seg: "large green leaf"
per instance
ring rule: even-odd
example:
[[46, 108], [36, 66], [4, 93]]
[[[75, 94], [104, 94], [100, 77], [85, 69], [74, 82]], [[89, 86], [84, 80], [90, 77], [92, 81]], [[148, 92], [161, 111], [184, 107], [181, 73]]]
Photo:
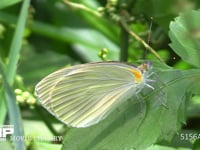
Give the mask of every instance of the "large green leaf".
[[87, 128], [70, 128], [65, 137], [62, 150], [69, 149], [107, 149], [111, 150], [122, 149], [140, 149], [142, 150], [148, 147], [154, 143], [165, 140], [169, 141], [180, 128], [182, 123], [184, 123], [185, 119], [185, 111], [186, 103], [189, 99], [192, 93], [200, 93], [200, 82], [198, 82], [200, 79], [200, 70], [193, 70], [183, 71], [168, 69], [163, 70], [166, 67], [159, 67], [162, 69], [154, 77], [156, 81], [153, 85], [155, 87], [154, 91], [148, 88], [145, 88], [142, 93], [143, 101], [137, 100], [137, 97], [128, 100], [109, 116], [104, 120], [98, 124]]
[[172, 42], [170, 45], [175, 52], [185, 61], [188, 63], [197, 67], [200, 67], [200, 42], [199, 44], [200, 38], [200, 11], [190, 11], [188, 12], [183, 14], [179, 17], [176, 18], [175, 21], [171, 22], [170, 25], [170, 30], [169, 35]]
[[181, 148], [183, 147], [179, 148], [175, 148], [166, 146], [152, 145], [152, 146], [146, 149], [147, 150], [190, 150], [190, 148]]

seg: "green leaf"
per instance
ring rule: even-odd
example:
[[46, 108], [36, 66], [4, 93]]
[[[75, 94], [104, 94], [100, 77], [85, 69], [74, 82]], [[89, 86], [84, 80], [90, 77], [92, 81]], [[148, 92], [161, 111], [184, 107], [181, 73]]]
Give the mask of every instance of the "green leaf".
[[[11, 85], [13, 84], [16, 72], [17, 66], [18, 61], [20, 53], [22, 43], [22, 39], [24, 31], [26, 21], [27, 13], [28, 15], [28, 10], [30, 2], [30, 0], [25, 0], [23, 3], [20, 14], [19, 19], [18, 19], [16, 28], [12, 41], [9, 52], [9, 58], [7, 70], [6, 74], [9, 85], [13, 86]], [[1, 105], [2, 103], [1, 108], [4, 108], [0, 110], [2, 111], [0, 115], [0, 120], [2, 123], [5, 117], [6, 111], [5, 103], [1, 101], [3, 101], [3, 99], [0, 99], [0, 100]], [[2, 91], [0, 94], [3, 93]], [[2, 59], [1, 62], [2, 64]], [[0, 97], [2, 97], [1, 95]]]
[[179, 1], [181, 0], [170, 0], [166, 1], [160, 0], [149, 0], [147, 4], [146, 0], [140, 0], [138, 1], [137, 2], [134, 10], [136, 13], [138, 9], [138, 13], [142, 13], [146, 15], [150, 18], [151, 17], [153, 17], [153, 19], [165, 32], [166, 33], [168, 32], [169, 28], [169, 24], [171, 20], [182, 12], [194, 9], [195, 8], [199, 8], [200, 4], [200, 1], [196, 0], [191, 1], [187, 0]]
[[1, 0], [0, 3], [0, 9], [13, 5], [21, 1], [22, 0]]
[[13, 150], [12, 144], [8, 141], [0, 141], [0, 147], [2, 147], [7, 150]]
[[153, 85], [155, 89], [153, 91], [149, 88], [145, 88], [142, 93], [143, 97], [143, 101], [140, 99], [139, 101], [136, 97], [126, 101], [120, 107], [104, 120], [98, 124], [87, 128], [70, 128], [66, 135], [64, 140], [62, 149], [98, 149], [106, 149], [113, 150], [121, 148], [122, 149], [129, 149], [133, 148], [137, 149], [142, 150], [159, 141], [167, 140], [167, 141], [171, 140], [175, 133], [179, 130], [181, 126], [185, 121], [185, 114], [186, 102], [189, 100], [192, 93], [200, 92], [200, 83], [198, 82], [200, 79], [200, 70], [193, 70], [183, 71], [167, 69], [163, 70], [164, 68], [160, 67], [162, 71], [156, 74], [160, 78], [153, 77], [157, 80]]
[[[5, 71], [4, 73], [3, 68], [1, 64], [0, 65], [0, 73], [2, 77], [3, 83], [4, 88], [5, 86], [5, 98], [7, 105], [8, 109], [8, 113], [10, 121], [10, 124], [14, 126], [14, 136], [23, 136], [23, 128], [21, 116], [19, 108], [17, 104], [16, 105], [16, 100], [15, 95], [8, 82], [6, 78]], [[18, 150], [25, 150], [25, 145], [24, 141], [13, 141], [15, 145], [15, 149]]]
[[[19, 55], [22, 43], [22, 39], [25, 26], [26, 19], [30, 2], [30, 0], [24, 0], [21, 9], [19, 18], [17, 22], [17, 25], [10, 48], [9, 55], [9, 59], [8, 66], [6, 71], [4, 71], [3, 64], [0, 64], [0, 71], [4, 85], [5, 89], [4, 88], [5, 93], [1, 92], [4, 94], [5, 98], [0, 101], [6, 100], [8, 111], [9, 116], [10, 124], [14, 125], [14, 136], [23, 136], [23, 128], [22, 123], [21, 116], [18, 105], [16, 103], [16, 98], [14, 93], [11, 87], [13, 84], [16, 72], [18, 59], [19, 59]], [[17, 150], [21, 150], [25, 149], [25, 145], [24, 141], [13, 141], [15, 145], [15, 149]], [[1, 117], [0, 118], [4, 118], [6, 113], [6, 109], [3, 109], [1, 113]], [[4, 105], [6, 103], [0, 102]], [[6, 108], [7, 107], [3, 106], [4, 107]]]
[[[37, 53], [33, 51], [27, 49], [26, 54], [28, 54], [21, 62], [21, 67], [18, 68], [18, 73], [24, 78], [23, 81], [26, 85], [30, 85], [34, 86], [39, 80], [45, 76], [56, 70], [61, 68], [67, 65], [70, 65], [70, 60], [67, 56], [63, 55], [50, 51], [46, 51], [41, 54], [42, 53]], [[33, 60], [38, 60], [36, 61], [31, 61]], [[37, 65], [40, 64], [40, 66]], [[43, 58], [45, 57], [46, 59]]]
[[200, 46], [199, 42], [200, 38], [200, 22], [199, 18], [200, 14], [200, 11], [189, 11], [176, 18], [175, 21], [171, 22], [170, 25], [170, 30], [169, 35], [172, 42], [170, 45], [173, 50], [186, 62], [197, 67], [200, 67]]
[[[5, 120], [6, 112], [7, 114], [7, 109], [6, 104], [4, 98], [4, 89], [2, 85], [1, 76], [0, 77], [0, 86], [1, 84], [0, 93], [0, 111], [1, 109], [0, 118], [0, 124], [3, 124]], [[0, 68], [1, 66], [2, 70], [5, 70], [5, 66], [3, 65], [3, 61], [1, 60], [1, 56], [0, 58]]]
[[69, 42], [75, 45], [73, 45], [73, 46], [77, 53], [83, 57], [88, 61], [100, 61], [97, 54], [102, 48], [107, 47], [112, 55], [109, 59], [113, 60], [117, 60], [118, 58], [119, 52], [119, 48], [116, 44], [111, 41], [98, 31], [90, 29], [74, 28], [65, 27], [61, 28], [60, 27], [58, 28], [47, 24], [39, 23], [40, 22], [33, 24], [33, 31], [40, 34], [65, 42]]
[[199, 133], [198, 135], [198, 139], [194, 142], [193, 149], [194, 150], [200, 150], [200, 137], [199, 139], [200, 135]]
[[16, 73], [17, 68], [17, 64], [19, 57], [22, 44], [23, 37], [26, 21], [28, 13], [29, 3], [30, 5], [30, 0], [25, 0], [23, 3], [20, 13], [15, 32], [13, 37], [12, 42], [10, 46], [9, 55], [9, 60], [7, 70], [7, 78], [10, 85], [12, 85], [13, 84]]
[[135, 9], [138, 10], [139, 13], [143, 13], [150, 17], [153, 17], [156, 22], [166, 31], [168, 30], [168, 25], [170, 21], [174, 16], [173, 12], [172, 11], [172, 7], [176, 2], [178, 0], [170, 0], [166, 1], [160, 0], [149, 0], [148, 3], [144, 0], [141, 0], [137, 1], [137, 4]]
[[189, 148], [174, 148], [166, 146], [154, 145], [150, 147], [145, 150], [192, 150]]
[[[60, 27], [49, 24], [44, 23], [35, 21], [32, 26], [32, 29], [33, 33], [50, 38], [56, 40], [66, 43], [71, 43], [77, 54], [84, 58], [87, 62], [101, 61], [102, 60], [98, 57], [98, 53], [101, 49], [106, 47], [109, 51], [108, 59], [113, 60], [118, 60], [119, 54], [119, 46], [112, 41], [100, 32], [96, 30], [89, 28], [83, 28], [64, 26]], [[13, 23], [17, 20], [16, 19], [13, 15], [8, 14], [4, 12], [0, 12], [0, 21], [6, 22]], [[65, 53], [73, 53], [69, 50], [65, 50]], [[20, 36], [19, 34], [16, 35]]]
[[53, 144], [49, 143], [37, 142], [38, 141], [34, 142], [32, 146], [31, 145], [31, 149], [36, 150], [48, 150], [46, 149], [51, 150], [60, 150], [61, 149], [61, 145], [59, 144]]

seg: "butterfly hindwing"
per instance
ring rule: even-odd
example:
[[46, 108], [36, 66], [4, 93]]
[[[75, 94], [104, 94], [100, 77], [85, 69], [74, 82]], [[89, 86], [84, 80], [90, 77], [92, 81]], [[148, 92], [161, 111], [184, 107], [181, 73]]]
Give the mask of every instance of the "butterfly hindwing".
[[84, 65], [77, 65], [72, 67], [61, 69], [51, 74], [38, 83], [36, 87], [36, 93], [39, 98], [44, 106], [48, 110], [55, 116], [67, 125], [75, 127], [86, 127], [97, 123], [104, 118], [125, 99], [129, 97], [134, 94], [135, 87], [136, 87], [134, 74], [129, 69], [138, 69], [135, 67], [124, 63], [114, 62], [106, 63], [92, 63]]

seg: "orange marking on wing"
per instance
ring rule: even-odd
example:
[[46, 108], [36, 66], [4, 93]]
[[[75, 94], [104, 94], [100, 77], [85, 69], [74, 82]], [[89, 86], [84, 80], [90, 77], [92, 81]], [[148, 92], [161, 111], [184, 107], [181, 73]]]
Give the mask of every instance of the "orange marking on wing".
[[142, 73], [141, 72], [137, 70], [131, 69], [130, 71], [134, 74], [137, 82], [140, 83], [142, 79]]

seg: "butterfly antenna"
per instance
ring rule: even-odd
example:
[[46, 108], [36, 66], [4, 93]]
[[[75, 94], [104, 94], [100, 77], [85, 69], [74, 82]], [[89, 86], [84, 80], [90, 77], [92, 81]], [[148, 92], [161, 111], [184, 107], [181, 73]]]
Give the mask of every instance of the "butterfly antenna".
[[[152, 24], [153, 20], [152, 22], [153, 18], [152, 16], [150, 19], [150, 21], [149, 32], [147, 42], [148, 46], [150, 44], [151, 36]], [[148, 53], [147, 49], [147, 47], [144, 51], [143, 56], [143, 60], [145, 60], [147, 55], [147, 51]]]

